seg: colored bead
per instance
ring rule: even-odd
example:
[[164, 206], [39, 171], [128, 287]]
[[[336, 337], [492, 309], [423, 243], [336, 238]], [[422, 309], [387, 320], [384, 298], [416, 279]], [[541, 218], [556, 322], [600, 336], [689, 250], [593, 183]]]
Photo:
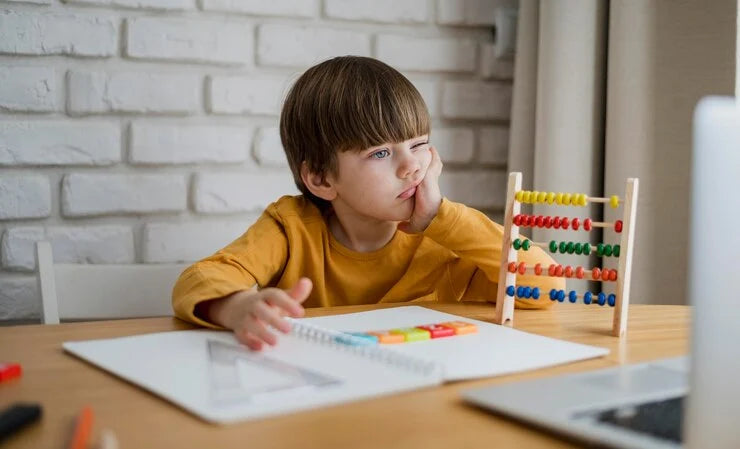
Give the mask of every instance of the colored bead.
[[571, 197], [572, 197], [570, 193], [565, 193], [562, 198], [562, 201], [563, 205], [571, 205]]
[[545, 228], [551, 228], [552, 224], [552, 217], [548, 216], [546, 216], [543, 223]]
[[611, 269], [613, 270], [610, 270], [608, 279], [611, 281], [616, 281], [617, 279], [617, 272], [615, 269]]
[[531, 291], [532, 291], [531, 287], [527, 286], [525, 286], [523, 292], [524, 299], [525, 298], [530, 298], [531, 296]]
[[563, 203], [563, 193], [559, 192], [555, 194], [555, 203], [558, 205], [562, 205]]
[[519, 202], [522, 202], [523, 196], [523, 191], [517, 191], [515, 194], [515, 200]]
[[614, 307], [616, 303], [616, 295], [614, 294], [610, 294], [608, 297], [608, 302], [609, 306]]
[[588, 243], [584, 243], [582, 247], [582, 253], [585, 255], [590, 255], [591, 251], [591, 245]]
[[506, 292], [507, 296], [512, 297], [515, 295], [515, 287], [510, 285], [508, 286], [507, 287]]
[[620, 253], [620, 245], [615, 245], [613, 248], [613, 256], [618, 257], [619, 257]]
[[557, 253], [558, 246], [556, 241], [555, 240], [551, 240], [549, 244], [549, 249], [551, 253]]
[[524, 241], [522, 244], [522, 248], [526, 251], [528, 251], [530, 249], [531, 245], [531, 241], [527, 239], [528, 240], [524, 240]]
[[562, 265], [557, 265], [555, 269], [555, 275], [558, 277], [562, 277], [563, 275], [563, 269]]
[[546, 199], [547, 195], [547, 192], [539, 192], [537, 196], [537, 202], [540, 203], [544, 203]]
[[578, 205], [581, 206], [586, 206], [588, 203], [586, 194], [580, 194]]
[[619, 205], [619, 199], [617, 195], [612, 195], [610, 198], [610, 206], [613, 208], [617, 208]]
[[617, 220], [614, 224], [614, 228], [615, 232], [620, 233], [622, 232], [623, 224], [622, 220]]
[[599, 279], [601, 275], [601, 271], [600, 268], [596, 267], [595, 267], [591, 269], [592, 273], [592, 278], [593, 280], [597, 280]]
[[532, 190], [530, 199], [532, 204], [536, 204], [539, 195], [539, 191], [533, 191]]
[[518, 214], [514, 216], [512, 220], [513, 224], [517, 226], [520, 226], [521, 224], [522, 215], [520, 214]]
[[580, 255], [582, 254], [582, 247], [581, 243], [575, 243], [574, 250], [575, 254]]
[[565, 277], [570, 278], [573, 276], [573, 268], [569, 265], [565, 267], [564, 272]]
[[559, 290], [558, 294], [558, 298], [557, 298], [559, 302], [563, 302], [564, 298], [565, 298], [565, 294], [564, 290]]
[[571, 290], [569, 293], [569, 299], [571, 303], [575, 303], [577, 300], [577, 294], [575, 290]]
[[523, 261], [519, 263], [518, 270], [519, 274], [524, 274], [526, 271], [526, 265]]
[[560, 226], [561, 222], [561, 218], [559, 217], [555, 217], [553, 218], [553, 222], [552, 224], [553, 228], [558, 229]]
[[516, 262], [509, 262], [508, 267], [508, 271], [512, 273], [515, 273], [517, 268], [517, 266]]
[[556, 265], [554, 264], [550, 264], [548, 268], [548, 275], [552, 277], [553, 276], [555, 276], [556, 270]]
[[572, 229], [574, 230], [578, 230], [580, 225], [580, 222], [578, 218], [573, 218], [571, 224]]
[[526, 226], [531, 227], [534, 225], [536, 217], [532, 215], [528, 215], [527, 218], [526, 222]]
[[561, 241], [559, 245], [559, 250], [561, 254], [565, 254], [567, 249], [567, 242], [563, 241]]
[[537, 227], [543, 227], [544, 223], [544, 217], [541, 215], [536, 217], [535, 223]]
[[532, 298], [537, 299], [539, 299], [540, 295], [540, 290], [538, 287], [534, 287], [532, 290]]
[[553, 289], [551, 289], [549, 293], [549, 297], [551, 300], [555, 300], [557, 296], [557, 290]]
[[516, 296], [521, 298], [522, 297], [524, 296], [524, 287], [522, 286], [518, 286], [516, 292]]
[[524, 191], [522, 198], [522, 202], [525, 203], [529, 203], [530, 201], [530, 197], [531, 193], [528, 191]]
[[588, 218], [584, 220], [583, 226], [584, 230], [589, 231], [592, 229], [592, 220], [589, 218]]
[[601, 257], [604, 253], [604, 245], [603, 243], [599, 243], [597, 246], [597, 256]]
[[536, 275], [541, 275], [542, 273], [542, 268], [540, 263], [537, 263], [534, 267], [534, 271]]
[[570, 241], [569, 241], [566, 246], [566, 250], [568, 254], [573, 254], [575, 250], [575, 247], [574, 242]]
[[592, 293], [590, 292], [586, 292], [583, 297], [584, 303], [587, 304], [591, 304], [592, 298]]
[[604, 255], [607, 256], [611, 256], [612, 254], [612, 246], [608, 244], [604, 246]]
[[555, 193], [553, 192], [548, 192], [547, 195], [546, 200], [547, 204], [551, 204], [550, 205], [554, 202], [555, 197]]
[[562, 229], [568, 229], [569, 225], [569, 219], [566, 217], [562, 217], [561, 220], [561, 225]]
[[604, 293], [599, 293], [598, 298], [598, 303], [601, 307], [602, 306], [606, 303], [606, 297]]
[[582, 266], [578, 266], [575, 270], [575, 272], [576, 278], [581, 279], [584, 277], [584, 270]]
[[609, 279], [609, 274], [610, 270], [608, 269], [603, 269], [601, 275], [601, 279], [604, 281], [608, 281]]
[[518, 238], [513, 241], [512, 246], [515, 250], [519, 250], [521, 247], [521, 240]]

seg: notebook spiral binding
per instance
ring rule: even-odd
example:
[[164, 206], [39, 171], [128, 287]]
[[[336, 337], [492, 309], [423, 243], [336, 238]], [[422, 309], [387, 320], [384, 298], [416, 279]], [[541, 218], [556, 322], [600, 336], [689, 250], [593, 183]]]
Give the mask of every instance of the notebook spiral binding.
[[413, 357], [376, 344], [368, 344], [367, 340], [347, 333], [325, 328], [290, 318], [286, 318], [291, 324], [291, 333], [300, 338], [325, 345], [366, 358], [403, 369], [409, 370], [421, 375], [428, 376], [436, 374], [440, 375], [443, 368], [441, 364]]

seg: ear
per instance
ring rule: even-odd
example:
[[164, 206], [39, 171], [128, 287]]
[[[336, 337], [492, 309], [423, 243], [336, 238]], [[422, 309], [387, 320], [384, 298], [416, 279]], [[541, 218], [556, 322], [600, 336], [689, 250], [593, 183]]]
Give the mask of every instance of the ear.
[[336, 191], [333, 185], [333, 181], [330, 175], [327, 175], [311, 172], [308, 167], [307, 163], [303, 160], [300, 171], [301, 177], [304, 184], [313, 195], [327, 201], [331, 201], [336, 198]]

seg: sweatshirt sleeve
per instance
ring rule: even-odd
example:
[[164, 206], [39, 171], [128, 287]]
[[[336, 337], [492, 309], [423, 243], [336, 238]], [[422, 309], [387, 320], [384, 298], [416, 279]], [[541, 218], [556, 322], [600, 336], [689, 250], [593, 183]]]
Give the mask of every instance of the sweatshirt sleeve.
[[[436, 217], [432, 221], [423, 234], [456, 254], [461, 260], [450, 269], [451, 278], [457, 290], [465, 290], [460, 298], [473, 300], [482, 299], [495, 302], [499, 274], [503, 237], [503, 227], [489, 219], [485, 214], [459, 203], [452, 202], [444, 198]], [[551, 305], [551, 300], [543, 301], [544, 293], [553, 288], [563, 289], [565, 284], [563, 279], [528, 274], [517, 276], [517, 284], [539, 287], [543, 293], [538, 300], [516, 298], [516, 306], [520, 308], [542, 308]], [[518, 251], [518, 260], [525, 262], [529, 267], [539, 263], [546, 267], [555, 261], [539, 247], [534, 247], [527, 251]]]
[[249, 289], [255, 285], [262, 286], [268, 285], [276, 279], [283, 270], [288, 256], [288, 243], [282, 225], [266, 211], [243, 235], [227, 246], [211, 256], [193, 264], [182, 273], [173, 288], [172, 303], [175, 314], [178, 318], [206, 327], [219, 328], [213, 324], [205, 321], [194, 314], [196, 305], [205, 301], [221, 298], [237, 291]]

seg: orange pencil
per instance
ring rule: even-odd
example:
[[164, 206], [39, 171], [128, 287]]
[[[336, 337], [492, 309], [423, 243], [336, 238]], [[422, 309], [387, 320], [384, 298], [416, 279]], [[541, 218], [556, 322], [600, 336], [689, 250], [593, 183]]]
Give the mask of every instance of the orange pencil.
[[70, 442], [69, 449], [86, 449], [88, 441], [90, 437], [93, 421], [93, 412], [91, 406], [84, 406], [77, 419], [73, 436]]

